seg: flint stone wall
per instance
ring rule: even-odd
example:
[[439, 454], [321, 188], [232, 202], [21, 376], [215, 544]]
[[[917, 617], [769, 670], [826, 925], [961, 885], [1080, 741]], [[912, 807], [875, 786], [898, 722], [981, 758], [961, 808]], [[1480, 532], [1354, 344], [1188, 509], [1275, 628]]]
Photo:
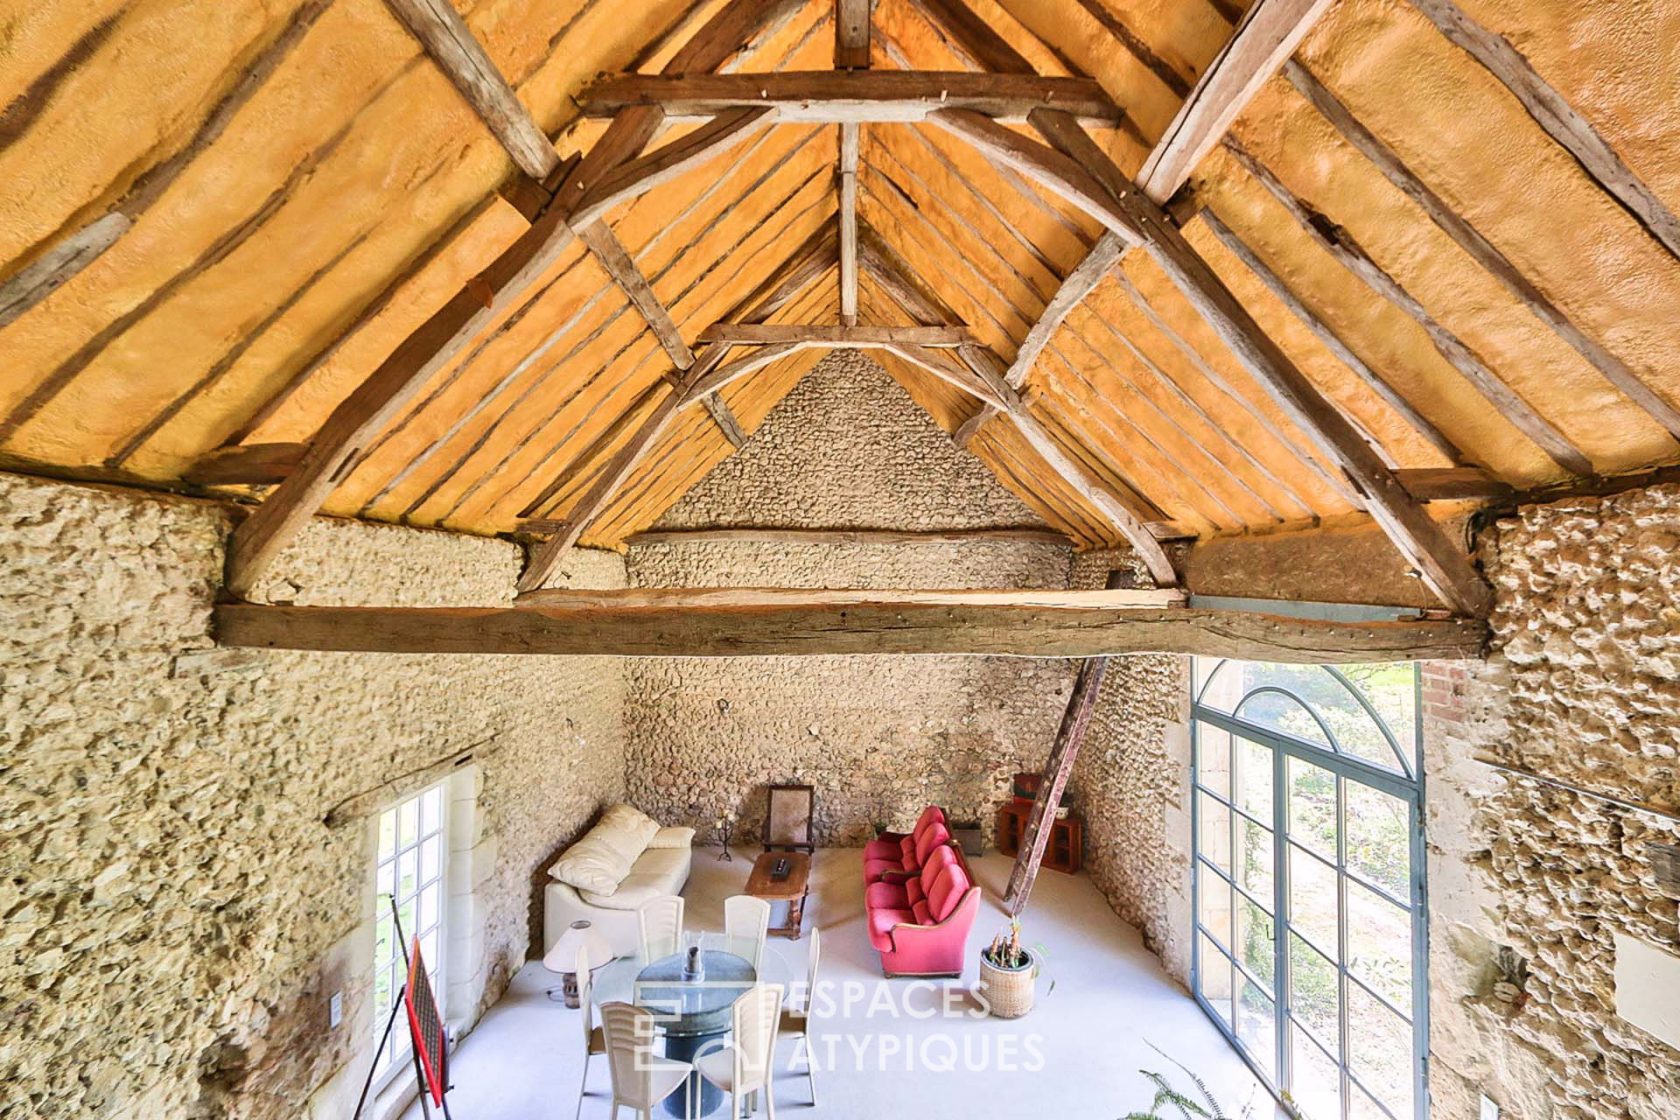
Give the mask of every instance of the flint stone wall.
[[[211, 652], [210, 611], [231, 519], [220, 505], [0, 475], [0, 1049], [0, 1116], [10, 1117], [296, 1117], [319, 1086], [360, 1081], [370, 1045], [370, 825], [326, 829], [322, 818], [337, 802], [472, 745], [482, 743], [474, 867], [480, 919], [477, 959], [450, 962], [452, 975], [478, 976], [479, 998], [462, 1025], [495, 998], [528, 955], [542, 869], [623, 785], [623, 662], [604, 660], [260, 652], [238, 669]], [[478, 605], [508, 602], [521, 558], [512, 544], [454, 535], [318, 519], [281, 561], [263, 594], [304, 604]], [[610, 554], [578, 553], [569, 567], [589, 585], [622, 586], [622, 560]], [[328, 1030], [327, 999], [344, 992], [345, 1022]], [[348, 1115], [339, 1097], [318, 1115]]]

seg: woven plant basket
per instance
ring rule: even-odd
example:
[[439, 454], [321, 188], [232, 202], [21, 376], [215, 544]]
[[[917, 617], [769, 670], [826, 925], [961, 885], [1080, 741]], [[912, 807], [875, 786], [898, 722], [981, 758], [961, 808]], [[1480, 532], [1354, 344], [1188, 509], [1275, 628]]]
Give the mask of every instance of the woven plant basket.
[[1028, 964], [1016, 969], [1006, 969], [992, 964], [982, 952], [980, 963], [980, 978], [983, 985], [983, 995], [992, 1016], [1011, 1019], [1023, 1016], [1030, 1012], [1034, 1004], [1035, 984], [1039, 969], [1038, 961], [1028, 952]]

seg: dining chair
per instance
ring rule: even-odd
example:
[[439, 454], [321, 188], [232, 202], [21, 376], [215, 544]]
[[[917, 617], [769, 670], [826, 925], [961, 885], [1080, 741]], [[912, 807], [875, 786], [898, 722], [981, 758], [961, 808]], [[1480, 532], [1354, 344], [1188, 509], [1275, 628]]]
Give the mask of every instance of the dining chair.
[[576, 1115], [581, 1118], [581, 1107], [587, 1091], [587, 1083], [592, 1057], [607, 1053], [607, 1048], [604, 1028], [594, 1024], [594, 1013], [592, 1001], [592, 977], [589, 965], [589, 949], [587, 945], [579, 944], [576, 975], [582, 1020], [585, 1058], [580, 1082]]
[[624, 1002], [611, 1002], [602, 1006], [601, 1015], [612, 1081], [612, 1118], [616, 1119], [621, 1108], [630, 1107], [643, 1120], [652, 1120], [652, 1109], [686, 1083], [695, 1066], [654, 1054], [656, 1016], [653, 1011]]
[[781, 1009], [778, 1030], [778, 1042], [784, 1039], [797, 1039], [803, 1045], [812, 1107], [818, 1105], [815, 1078], [814, 1044], [812, 1038], [812, 1023], [815, 991], [817, 986], [821, 944], [820, 929], [813, 927], [810, 936], [807, 982], [798, 1008], [791, 1006], [793, 999], [789, 1000], [790, 1005]]
[[652, 898], [638, 909], [638, 917], [643, 963], [650, 963], [678, 952], [682, 949], [684, 913], [684, 899], [677, 894]]
[[771, 908], [770, 902], [751, 895], [735, 895], [726, 899], [724, 905], [725, 935], [731, 951], [746, 957], [752, 962], [756, 973], [761, 972]]
[[750, 1101], [755, 1094], [762, 1092], [769, 1120], [775, 1120], [773, 1093], [774, 1052], [784, 990], [781, 985], [756, 985], [734, 1003], [732, 1011], [732, 1040], [729, 1045], [699, 1056], [694, 1063], [702, 1077], [730, 1095], [731, 1119], [736, 1120], [743, 1116], [742, 1105]]

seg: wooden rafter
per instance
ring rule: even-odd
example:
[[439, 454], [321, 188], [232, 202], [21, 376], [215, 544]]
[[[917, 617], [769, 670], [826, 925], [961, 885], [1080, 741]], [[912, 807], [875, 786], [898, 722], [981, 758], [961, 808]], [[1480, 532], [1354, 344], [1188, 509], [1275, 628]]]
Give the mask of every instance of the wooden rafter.
[[1560, 429], [1506, 383], [1478, 353], [1430, 313], [1420, 300], [1371, 257], [1350, 232], [1296, 197], [1279, 179], [1233, 138], [1226, 139], [1226, 150], [1267, 190], [1314, 240], [1375, 292], [1407, 313], [1423, 330], [1438, 353], [1507, 419], [1568, 473], [1581, 476], [1593, 473], [1591, 461]]
[[787, 603], [777, 605], [699, 606], [681, 601], [682, 589], [672, 589], [674, 605], [444, 608], [404, 607], [296, 607], [227, 603], [214, 607], [215, 638], [222, 646], [352, 652], [661, 656], [842, 655], [928, 653], [1076, 657], [1152, 652], [1319, 664], [1481, 657], [1488, 629], [1481, 621], [1464, 619], [1359, 623], [1313, 621], [1244, 612], [1152, 607], [1033, 606], [1008, 603], [938, 603], [887, 601], [857, 604]]
[[1141, 244], [1268, 392], [1337, 463], [1360, 492], [1372, 514], [1429, 586], [1453, 609], [1480, 617], [1491, 607], [1492, 590], [1467, 557], [1413, 499], [1345, 417], [1323, 397], [1191, 247], [1164, 212], [1126, 180], [1110, 159], [1071, 119], [1060, 113], [1035, 114], [1031, 122], [1057, 147], [1045, 148], [981, 115], [964, 110], [946, 110], [930, 118], [1083, 209], [1127, 240]]
[[743, 108], [720, 113], [704, 125], [652, 151], [606, 170], [597, 182], [578, 185], [585, 192], [574, 210], [574, 222], [581, 226], [600, 220], [609, 210], [679, 176], [696, 165], [716, 157], [723, 151], [746, 139], [771, 122], [770, 112], [762, 108]]
[[521, 170], [541, 184], [561, 166], [559, 154], [449, 0], [384, 0], [389, 8], [420, 42], [433, 61], [467, 101]]
[[842, 323], [855, 326], [857, 319], [858, 277], [857, 270], [857, 200], [860, 139], [860, 124], [847, 122], [840, 125], [838, 184], [839, 206], [838, 223], [839, 227], [840, 313]]
[[840, 70], [867, 69], [870, 65], [871, 19], [871, 0], [835, 0], [834, 9], [835, 37], [835, 67]]
[[1349, 109], [1304, 66], [1292, 60], [1283, 68], [1286, 77], [1340, 133], [1343, 137], [1462, 248], [1472, 259], [1506, 288], [1529, 311], [1546, 324], [1607, 379], [1661, 424], [1671, 435], [1680, 438], [1680, 410], [1651, 388], [1621, 359], [1586, 333], [1508, 258], [1407, 167], [1402, 159], [1358, 120]]
[[1052, 105], [1085, 120], [1111, 124], [1122, 116], [1098, 83], [1086, 78], [1044, 77], [1032, 74], [981, 74], [965, 71], [950, 72], [867, 70], [716, 74], [613, 75], [598, 80], [579, 96], [586, 115], [607, 116], [627, 107], [655, 108], [669, 117], [705, 117], [740, 108], [769, 107], [782, 122], [829, 123], [914, 123], [943, 108], [966, 107], [1002, 120], [1021, 121], [1032, 110]]
[[[227, 589], [236, 596], [248, 597], [283, 549], [306, 524], [353, 465], [365, 444], [409, 404], [428, 380], [557, 261], [573, 237], [567, 198], [584, 198], [610, 169], [635, 156], [651, 137], [661, 118], [655, 109], [631, 109], [619, 115], [561, 185], [554, 204], [527, 231], [414, 332], [336, 408], [316, 434], [298, 468], [232, 533], [227, 556]], [[784, 6], [783, 0], [731, 0], [667, 65], [685, 70], [710, 70], [721, 64], [758, 28]]]
[[1272, 77], [1328, 7], [1332, 0], [1256, 0], [1248, 8], [1236, 30], [1190, 92], [1140, 171], [1138, 183], [1152, 201], [1164, 204], [1227, 133], [1232, 123], [1263, 84]]
[[1571, 154], [1597, 185], [1624, 207], [1648, 234], [1674, 256], [1680, 259], [1680, 218], [1620, 158], [1601, 134], [1534, 70], [1533, 66], [1508, 40], [1475, 22], [1452, 0], [1411, 0], [1412, 4], [1436, 25], [1440, 32], [1495, 76], [1550, 138]]

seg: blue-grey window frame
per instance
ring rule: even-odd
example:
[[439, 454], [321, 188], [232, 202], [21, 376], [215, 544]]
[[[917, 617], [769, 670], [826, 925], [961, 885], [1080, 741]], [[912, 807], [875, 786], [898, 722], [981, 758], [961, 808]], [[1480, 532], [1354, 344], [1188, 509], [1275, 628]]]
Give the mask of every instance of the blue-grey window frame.
[[[1290, 997], [1288, 946], [1288, 796], [1287, 759], [1295, 756], [1344, 778], [1365, 784], [1406, 802], [1412, 825], [1409, 836], [1412, 944], [1413, 1117], [1394, 1120], [1428, 1120], [1428, 924], [1421, 670], [1413, 663], [1413, 758], [1399, 758], [1406, 775], [1387, 770], [1360, 758], [1201, 705], [1201, 694], [1214, 675], [1191, 673], [1192, 994], [1198, 1004], [1258, 1078], [1278, 1099], [1292, 1082], [1289, 1047]], [[1254, 897], [1235, 881], [1236, 855], [1233, 850], [1230, 879], [1201, 857], [1201, 807], [1206, 796], [1233, 813], [1272, 830], [1274, 852], [1272, 918], [1274, 930], [1274, 979], [1271, 985], [1275, 1020], [1274, 1080], [1254, 1058], [1235, 1031], [1237, 991], [1231, 992], [1233, 1023], [1228, 1024], [1202, 993], [1202, 938], [1215, 936], [1201, 925], [1203, 866], [1241, 896]], [[1272, 820], [1269, 825], [1238, 808], [1234, 778], [1230, 801], [1201, 785], [1201, 726], [1203, 722], [1272, 750]], [[1331, 962], [1338, 974], [1339, 1054], [1333, 1056], [1341, 1083], [1342, 1120], [1348, 1115], [1351, 1080], [1387, 1113], [1387, 1106], [1350, 1071], [1346, 984], [1360, 984], [1367, 994], [1392, 1007], [1392, 1003], [1348, 972], [1346, 878], [1345, 791], [1337, 782], [1338, 959]], [[1319, 666], [1346, 686], [1393, 745], [1398, 739], [1355, 683], [1331, 666]], [[1228, 946], [1232, 967], [1263, 990], [1266, 986], [1236, 958], [1236, 946]], [[1276, 685], [1259, 687], [1287, 694], [1324, 726], [1310, 702]], [[1391, 893], [1355, 874], [1359, 882], [1398, 903]], [[1197, 658], [1219, 667], [1235, 658]], [[1253, 691], [1231, 706], [1237, 710]]]

